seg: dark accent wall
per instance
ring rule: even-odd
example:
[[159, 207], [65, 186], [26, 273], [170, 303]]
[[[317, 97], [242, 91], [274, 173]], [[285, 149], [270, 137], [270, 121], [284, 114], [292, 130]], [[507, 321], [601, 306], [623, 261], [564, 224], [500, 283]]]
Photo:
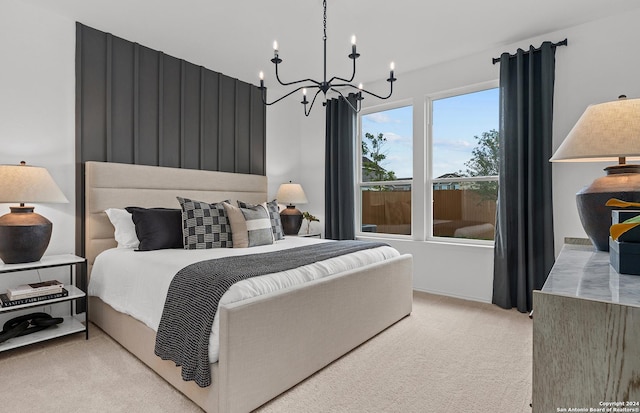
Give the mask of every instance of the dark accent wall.
[[86, 26], [77, 22], [77, 131], [79, 147], [78, 160], [82, 162], [91, 160], [244, 173], [265, 175], [265, 110], [258, 87]]
[[258, 87], [84, 25], [76, 22], [76, 183], [77, 195], [76, 251], [84, 255], [84, 161], [101, 161], [266, 175], [265, 160], [266, 112]]

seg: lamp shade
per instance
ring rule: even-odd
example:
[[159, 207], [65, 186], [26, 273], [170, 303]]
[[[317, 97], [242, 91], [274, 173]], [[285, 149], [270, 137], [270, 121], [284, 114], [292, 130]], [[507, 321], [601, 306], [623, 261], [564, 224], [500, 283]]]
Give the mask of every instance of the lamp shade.
[[618, 161], [619, 157], [632, 158], [626, 160], [640, 159], [640, 99], [621, 99], [614, 101], [593, 105], [588, 107], [551, 158], [552, 162], [562, 161], [567, 162], [589, 162]]
[[29, 166], [24, 165], [0, 165], [0, 203], [25, 203], [29, 202], [44, 203], [68, 203], [67, 199], [56, 184], [47, 170], [42, 167]]
[[281, 184], [278, 190], [276, 197], [279, 202], [292, 205], [309, 203], [302, 187], [300, 184], [289, 183], [287, 184]]

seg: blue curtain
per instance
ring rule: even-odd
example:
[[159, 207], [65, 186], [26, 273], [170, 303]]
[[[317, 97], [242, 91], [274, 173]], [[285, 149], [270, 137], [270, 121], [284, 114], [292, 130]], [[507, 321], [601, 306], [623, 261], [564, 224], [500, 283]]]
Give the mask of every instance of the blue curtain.
[[[354, 210], [355, 206], [354, 193], [354, 174], [356, 123], [356, 114], [345, 99], [341, 97], [336, 99], [331, 99], [326, 102], [326, 130], [325, 163], [325, 238], [339, 240], [350, 240], [355, 239], [355, 225]], [[348, 98], [351, 106], [355, 107], [357, 102], [354, 95], [350, 94]]]
[[493, 303], [505, 308], [517, 307], [520, 312], [532, 311], [532, 291], [542, 287], [554, 262], [554, 246], [551, 166], [549, 159], [552, 155], [552, 128], [555, 58], [555, 46], [549, 42], [544, 42], [538, 50], [532, 46], [527, 52], [519, 49], [514, 56], [504, 52], [500, 59], [500, 157], [499, 183], [494, 258]]

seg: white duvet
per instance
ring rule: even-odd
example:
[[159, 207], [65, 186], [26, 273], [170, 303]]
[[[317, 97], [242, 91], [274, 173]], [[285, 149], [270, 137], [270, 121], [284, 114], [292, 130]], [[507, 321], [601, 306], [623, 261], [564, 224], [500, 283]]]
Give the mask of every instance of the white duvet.
[[[229, 248], [198, 250], [182, 250], [176, 249], [140, 252], [124, 248], [109, 249], [99, 254], [94, 263], [88, 289], [89, 295], [96, 296], [119, 312], [125, 313], [137, 319], [156, 331], [159, 325], [168, 289], [173, 277], [179, 270], [192, 263], [231, 255], [235, 256], [273, 251], [329, 241], [302, 237], [288, 237], [271, 245], [240, 249]], [[344, 271], [361, 267], [368, 264], [379, 262], [400, 255], [394, 248], [384, 246], [348, 254], [283, 272], [269, 274], [241, 281], [233, 285], [221, 298], [219, 306], [275, 291]], [[210, 363], [217, 361], [219, 352], [219, 316], [216, 314], [212, 328], [209, 349]]]

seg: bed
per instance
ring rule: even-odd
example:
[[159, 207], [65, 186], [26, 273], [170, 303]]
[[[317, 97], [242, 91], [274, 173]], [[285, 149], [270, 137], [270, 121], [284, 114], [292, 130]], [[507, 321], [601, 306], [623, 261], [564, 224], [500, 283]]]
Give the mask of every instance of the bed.
[[[211, 364], [212, 385], [203, 388], [192, 382], [183, 380], [179, 369], [172, 361], [164, 361], [154, 354], [156, 332], [144, 323], [122, 311], [118, 311], [94, 295], [89, 298], [89, 319], [207, 412], [249, 412], [285, 391], [409, 314], [412, 306], [412, 260], [410, 255], [399, 255], [389, 259], [241, 301], [219, 305], [218, 361]], [[100, 162], [85, 162], [85, 250], [90, 277], [94, 262], [99, 254], [116, 246], [112, 226], [103, 210], [110, 208], [122, 208], [133, 205], [143, 207], [176, 207], [176, 196], [189, 197], [209, 202], [225, 199], [259, 203], [267, 200], [267, 179], [263, 176]]]

